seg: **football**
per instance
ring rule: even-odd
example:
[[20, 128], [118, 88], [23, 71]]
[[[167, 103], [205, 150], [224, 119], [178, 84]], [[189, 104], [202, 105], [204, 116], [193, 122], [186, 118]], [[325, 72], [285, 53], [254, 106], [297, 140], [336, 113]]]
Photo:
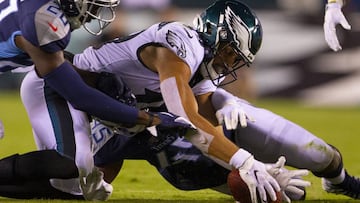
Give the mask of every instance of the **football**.
[[[240, 203], [251, 203], [250, 191], [247, 185], [242, 178], [241, 178], [239, 173], [238, 170], [232, 170], [228, 175], [227, 179], [227, 183], [234, 200]], [[277, 192], [277, 200], [275, 201], [271, 201], [270, 197], [268, 195], [268, 203], [281, 203], [282, 199], [281, 198], [281, 193], [279, 192]], [[257, 201], [260, 202], [262, 201]]]

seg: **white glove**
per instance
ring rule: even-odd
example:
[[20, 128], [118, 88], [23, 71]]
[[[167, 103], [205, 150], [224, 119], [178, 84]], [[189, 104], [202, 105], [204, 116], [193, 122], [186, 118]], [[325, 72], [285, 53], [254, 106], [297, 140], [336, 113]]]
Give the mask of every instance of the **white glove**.
[[281, 156], [275, 164], [266, 164], [266, 169], [270, 175], [276, 179], [280, 186], [282, 191], [282, 197], [283, 201], [285, 201], [289, 203], [291, 203], [291, 200], [285, 192], [289, 192], [295, 194], [297, 195], [295, 196], [302, 196], [304, 195], [304, 191], [299, 188], [304, 187], [308, 187], [312, 184], [310, 182], [305, 180], [301, 179], [302, 176], [304, 176], [308, 175], [309, 171], [304, 169], [300, 170], [289, 170], [284, 167], [286, 161], [285, 157]]
[[107, 183], [103, 180], [103, 172], [100, 171], [96, 168], [94, 168], [92, 172], [86, 176], [81, 171], [79, 172], [80, 176], [79, 175], [80, 180], [80, 184], [84, 198], [87, 200], [95, 200], [104, 201], [108, 199], [111, 196], [113, 189], [112, 185]]
[[324, 29], [325, 39], [330, 48], [335, 51], [338, 51], [342, 49], [341, 45], [339, 43], [336, 33], [336, 25], [339, 24], [346, 30], [350, 30], [351, 28], [350, 24], [349, 24], [341, 10], [342, 5], [339, 3], [327, 3], [326, 8], [324, 20], [324, 26], [323, 24]]
[[0, 121], [0, 138], [1, 140], [4, 136], [4, 126], [1, 120]]
[[277, 181], [267, 172], [265, 164], [254, 159], [251, 155], [238, 170], [241, 177], [248, 185], [251, 196], [251, 202], [256, 203], [258, 202], [256, 190], [258, 192], [262, 202], [267, 202], [267, 193], [272, 201], [276, 201], [277, 197], [276, 196], [276, 191], [280, 191], [280, 187]]
[[242, 128], [248, 127], [247, 126], [247, 120], [254, 122], [255, 120], [247, 114], [240, 104], [241, 103], [235, 102], [229, 102], [216, 112], [216, 116], [218, 120], [219, 124], [221, 124], [225, 123], [225, 126], [227, 130], [232, 130], [236, 129], [239, 123]]

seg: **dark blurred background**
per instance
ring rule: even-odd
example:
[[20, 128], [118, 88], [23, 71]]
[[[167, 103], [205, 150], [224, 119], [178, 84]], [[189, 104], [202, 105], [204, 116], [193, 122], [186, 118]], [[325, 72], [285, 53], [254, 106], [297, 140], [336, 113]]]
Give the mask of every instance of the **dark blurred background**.
[[[324, 13], [324, 0], [270, 0], [266, 1], [254, 0], [245, 0], [243, 1], [255, 10], [263, 26], [264, 33], [262, 46], [256, 57], [255, 61], [251, 68], [239, 70], [237, 82], [225, 87], [239, 96], [251, 101], [263, 98], [289, 98], [296, 99], [305, 104], [317, 106], [352, 106], [360, 104], [360, 13], [360, 1], [354, 0], [343, 9], [346, 16], [352, 27], [352, 31], [346, 31], [338, 27], [339, 38], [343, 47], [342, 51], [335, 53], [326, 45], [322, 28]], [[184, 0], [121, 0], [117, 15], [117, 19], [107, 28], [105, 33], [99, 37], [92, 36], [82, 29], [75, 31], [72, 36], [72, 41], [67, 50], [77, 53], [81, 51], [87, 46], [97, 44], [109, 39], [124, 35], [144, 29], [154, 23], [167, 20], [176, 20], [192, 25], [192, 19], [205, 8], [215, 1], [211, 0], [196, 0], [192, 1]], [[0, 75], [0, 90], [18, 90], [24, 73], [7, 73]]]

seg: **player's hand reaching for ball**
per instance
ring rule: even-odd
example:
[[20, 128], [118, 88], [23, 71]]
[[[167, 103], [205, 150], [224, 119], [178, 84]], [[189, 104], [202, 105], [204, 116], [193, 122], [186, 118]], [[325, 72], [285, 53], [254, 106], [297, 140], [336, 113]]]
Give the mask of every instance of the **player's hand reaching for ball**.
[[[240, 177], [246, 184], [250, 194], [249, 195], [252, 203], [263, 202], [273, 202], [278, 199], [277, 195], [281, 190], [280, 186], [275, 178], [274, 178], [268, 173], [266, 165], [263, 163], [254, 159], [252, 155], [243, 149], [239, 149], [235, 154], [232, 159], [237, 157], [244, 160], [244, 161], [237, 166], [233, 162], [233, 160], [230, 160], [230, 164], [237, 168]], [[230, 190], [232, 190], [231, 186], [229, 184]]]
[[291, 201], [290, 197], [286, 194], [288, 192], [300, 197], [304, 195], [304, 189], [301, 188], [309, 187], [311, 184], [310, 182], [302, 179], [302, 177], [308, 175], [309, 171], [304, 169], [298, 170], [289, 170], [284, 167], [285, 165], [286, 160], [284, 156], [281, 156], [275, 164], [266, 164], [267, 171], [276, 179], [279, 184], [281, 188], [282, 194], [282, 199], [287, 202], [290, 203]]

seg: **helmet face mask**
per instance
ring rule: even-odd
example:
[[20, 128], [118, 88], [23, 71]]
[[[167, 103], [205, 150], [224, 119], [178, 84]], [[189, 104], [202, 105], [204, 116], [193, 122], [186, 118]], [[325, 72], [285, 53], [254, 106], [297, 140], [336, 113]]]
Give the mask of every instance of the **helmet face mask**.
[[[236, 70], [248, 65], [248, 64], [241, 55], [238, 54], [236, 49], [234, 49], [231, 43], [220, 43], [217, 49], [216, 53], [210, 61], [204, 61], [201, 67], [201, 72], [204, 77], [211, 80], [215, 86], [222, 86], [231, 83], [237, 79]], [[233, 78], [226, 83], [221, 83], [225, 78], [225, 76], [230, 76]]]
[[[218, 82], [224, 79], [225, 76], [230, 75], [236, 80], [236, 75], [234, 71], [245, 65], [250, 66], [254, 59], [257, 52], [261, 46], [262, 38], [262, 28], [259, 20], [252, 10], [249, 7], [237, 0], [219, 0], [211, 5], [202, 13], [194, 19], [195, 28], [196, 28], [203, 43], [205, 50], [204, 65], [201, 67], [209, 70], [201, 71], [201, 73], [209, 73], [203, 76], [212, 80], [215, 85], [219, 86]], [[214, 69], [212, 60], [216, 56], [221, 49], [220, 44], [230, 45], [238, 57], [238, 62], [242, 61], [242, 63], [234, 64], [230, 67], [226, 67], [226, 63], [224, 64], [225, 70], [219, 72], [219, 70], [210, 70]]]
[[[63, 10], [66, 15], [73, 30], [80, 28], [82, 24], [86, 30], [90, 33], [94, 35], [100, 35], [105, 27], [115, 19], [115, 8], [118, 4], [120, 0], [58, 0]], [[89, 21], [96, 20], [96, 25], [91, 25]]]

